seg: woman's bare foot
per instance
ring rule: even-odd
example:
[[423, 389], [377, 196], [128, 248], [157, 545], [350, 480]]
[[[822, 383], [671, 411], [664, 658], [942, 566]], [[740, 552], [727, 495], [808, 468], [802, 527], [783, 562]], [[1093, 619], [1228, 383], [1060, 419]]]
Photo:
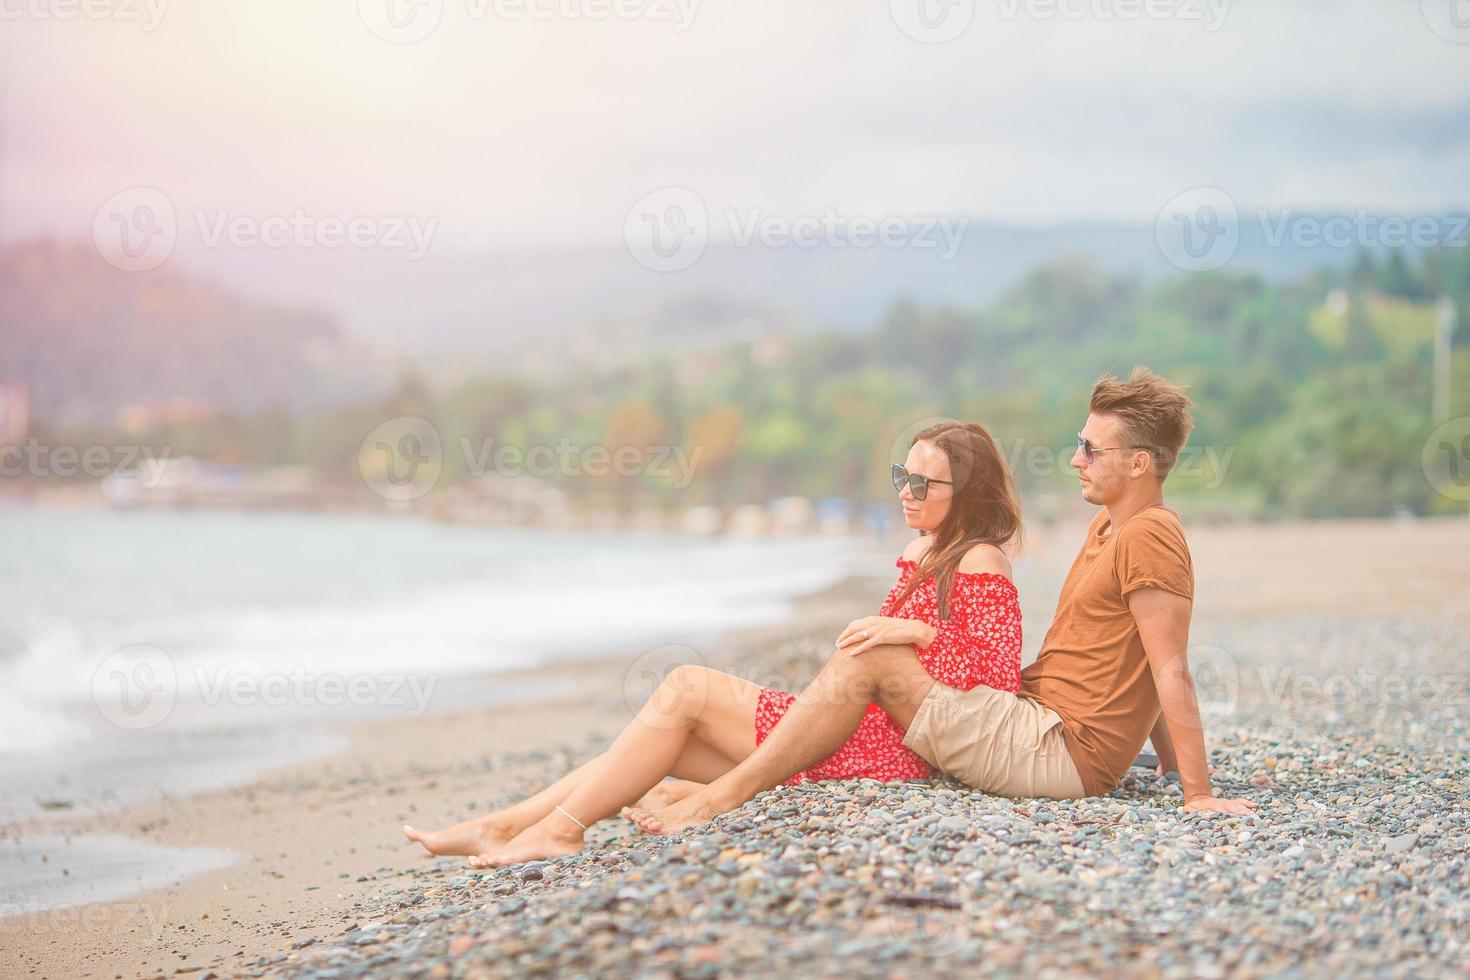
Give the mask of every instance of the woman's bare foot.
[[430, 854], [443, 856], [452, 855], [468, 856], [482, 854], [508, 843], [521, 829], [498, 813], [492, 813], [436, 831], [423, 831], [408, 825], [403, 826], [404, 835], [411, 841], [421, 844]]
[[633, 807], [648, 810], [655, 810], [667, 807], [682, 800], [704, 788], [707, 784], [681, 779], [666, 779], [649, 790]]
[[621, 814], [646, 833], [658, 835], [673, 834], [708, 822], [716, 816], [734, 807], [724, 804], [708, 792], [698, 791], [675, 803], [652, 811], [638, 806], [622, 808]]
[[583, 832], [565, 817], [555, 812], [527, 828], [508, 842], [470, 858], [469, 864], [476, 868], [496, 867], [567, 855], [579, 851], [584, 845]]

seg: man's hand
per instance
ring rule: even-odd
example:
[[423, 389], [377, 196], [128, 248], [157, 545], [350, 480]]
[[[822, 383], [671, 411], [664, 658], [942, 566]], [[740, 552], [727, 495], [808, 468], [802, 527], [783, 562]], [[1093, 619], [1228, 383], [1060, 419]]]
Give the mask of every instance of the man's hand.
[[1214, 812], [1231, 814], [1246, 815], [1254, 813], [1258, 807], [1256, 803], [1248, 800], [1220, 798], [1202, 796], [1190, 800], [1185, 803], [1183, 809], [1189, 812]]

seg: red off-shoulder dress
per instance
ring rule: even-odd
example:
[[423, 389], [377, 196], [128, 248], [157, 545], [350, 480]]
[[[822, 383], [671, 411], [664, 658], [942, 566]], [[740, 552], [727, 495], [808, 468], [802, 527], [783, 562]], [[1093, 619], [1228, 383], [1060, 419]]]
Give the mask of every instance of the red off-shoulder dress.
[[[955, 573], [949, 620], [939, 620], [936, 583], [932, 577], [920, 584], [901, 607], [895, 608], [896, 599], [917, 567], [915, 562], [898, 558], [899, 577], [884, 602], [879, 615], [920, 620], [938, 630], [934, 640], [927, 648], [914, 647], [921, 663], [936, 681], [966, 691], [979, 684], [1014, 693], [1020, 688], [1021, 618], [1017, 589], [1006, 577], [991, 573]], [[871, 703], [857, 731], [839, 750], [820, 763], [790, 778], [787, 786], [807, 781], [868, 778], [888, 781], [929, 777], [933, 770], [922, 758], [901, 744], [906, 733], [877, 703]], [[796, 698], [792, 693], [765, 687], [758, 700], [755, 721], [757, 744], [762, 743]]]

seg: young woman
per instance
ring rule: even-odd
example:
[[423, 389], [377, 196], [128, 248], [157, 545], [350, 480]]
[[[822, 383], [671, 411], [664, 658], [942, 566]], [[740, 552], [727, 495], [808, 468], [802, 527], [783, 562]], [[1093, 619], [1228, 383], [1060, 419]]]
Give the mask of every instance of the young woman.
[[[965, 691], [980, 683], [1012, 693], [1020, 688], [1021, 613], [1004, 548], [1017, 542], [1021, 516], [1012, 479], [994, 440], [980, 425], [950, 422], [929, 427], [915, 435], [904, 464], [892, 466], [906, 524], [920, 534], [897, 561], [900, 574], [877, 616], [853, 621], [837, 640], [838, 653], [856, 653], [878, 644], [910, 644], [927, 671], [939, 682]], [[518, 805], [432, 833], [405, 826], [404, 833], [434, 854], [470, 855], [473, 866], [505, 865], [571, 853], [581, 849], [586, 827], [631, 803], [661, 806], [724, 774], [752, 752], [779, 721], [796, 696], [706, 668], [685, 665], [674, 669], [607, 751]], [[929, 765], [902, 744], [905, 731], [876, 704], [870, 704], [858, 730], [834, 755], [789, 780], [924, 778], [932, 774]], [[681, 781], [658, 785], [669, 775]]]

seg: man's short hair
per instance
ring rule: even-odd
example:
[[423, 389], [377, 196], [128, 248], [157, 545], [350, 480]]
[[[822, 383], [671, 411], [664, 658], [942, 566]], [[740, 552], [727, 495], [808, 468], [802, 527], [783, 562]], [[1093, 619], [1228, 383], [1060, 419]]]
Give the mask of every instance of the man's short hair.
[[1120, 418], [1126, 443], [1130, 447], [1147, 449], [1153, 457], [1161, 480], [1166, 477], [1175, 464], [1193, 426], [1189, 410], [1193, 405], [1182, 386], [1153, 373], [1147, 367], [1137, 366], [1125, 382], [1112, 375], [1105, 375], [1096, 382], [1091, 394], [1090, 411], [1095, 414], [1111, 415]]

